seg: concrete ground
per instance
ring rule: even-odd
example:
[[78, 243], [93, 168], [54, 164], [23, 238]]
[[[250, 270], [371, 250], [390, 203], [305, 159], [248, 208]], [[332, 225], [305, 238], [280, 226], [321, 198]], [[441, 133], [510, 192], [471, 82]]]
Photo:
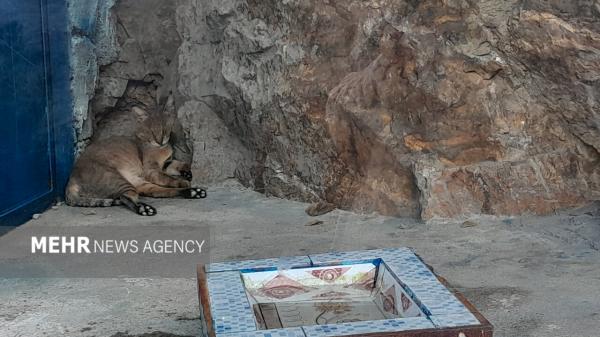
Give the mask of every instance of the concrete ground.
[[[412, 247], [441, 275], [470, 299], [494, 325], [496, 337], [551, 336], [589, 337], [600, 335], [600, 205], [596, 204], [585, 208], [547, 217], [475, 218], [470, 222], [456, 221], [421, 222], [413, 220], [336, 211], [320, 217], [324, 224], [313, 226], [304, 226], [313, 219], [304, 213], [305, 204], [266, 197], [251, 191], [231, 186], [209, 189], [209, 198], [202, 200], [152, 200], [160, 213], [152, 218], [140, 217], [122, 208], [86, 209], [62, 206], [48, 211], [23, 226], [164, 223], [191, 220], [211, 227], [211, 258], [215, 261], [305, 254], [332, 251], [405, 246]], [[0, 336], [196, 336], [201, 334], [195, 279], [0, 279]]]

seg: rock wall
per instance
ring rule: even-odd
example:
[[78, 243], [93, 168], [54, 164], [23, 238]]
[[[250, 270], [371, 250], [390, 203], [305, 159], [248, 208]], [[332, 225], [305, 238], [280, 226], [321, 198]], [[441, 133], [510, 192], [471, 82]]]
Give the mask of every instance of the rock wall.
[[546, 213], [600, 199], [600, 1], [486, 0], [371, 0], [367, 1], [259, 0], [120, 0], [103, 15], [109, 24], [102, 32], [113, 32], [113, 39], [103, 38], [102, 48], [112, 49], [107, 41], [117, 41], [117, 55], [102, 56], [96, 78], [82, 76], [97, 84], [90, 102], [92, 119], [103, 118], [112, 107], [135, 93], [130, 87], [151, 84], [157, 93], [175, 90], [178, 113], [193, 147], [195, 180], [210, 183], [233, 177], [266, 194], [306, 201], [327, 200], [342, 208], [401, 216], [454, 217], [481, 214], [510, 215], [528, 213]]
[[118, 53], [118, 45], [115, 32], [114, 18], [110, 9], [114, 4], [114, 0], [67, 0], [68, 6], [71, 36], [71, 65], [72, 73], [71, 88], [73, 100], [74, 124], [77, 142], [76, 147], [76, 153], [84, 148], [88, 141], [92, 137], [94, 128], [94, 119], [90, 106], [90, 101], [94, 98], [99, 68], [116, 60]]

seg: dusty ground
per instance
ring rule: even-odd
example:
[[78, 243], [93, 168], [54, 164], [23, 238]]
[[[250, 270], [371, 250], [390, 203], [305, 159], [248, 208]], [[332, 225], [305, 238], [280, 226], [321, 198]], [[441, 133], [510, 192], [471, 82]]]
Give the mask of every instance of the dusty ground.
[[[170, 200], [152, 201], [160, 212], [155, 218], [142, 218], [121, 208], [97, 209], [89, 216], [89, 210], [62, 206], [23, 226], [42, 226], [48, 224], [83, 225], [157, 222], [170, 223], [182, 220], [192, 220], [212, 228], [211, 256], [213, 260], [244, 259], [344, 250], [406, 246], [412, 247], [431, 265], [474, 303], [494, 325], [498, 337], [549, 336], [598, 336], [600, 314], [600, 206], [596, 204], [583, 209], [547, 217], [491, 218], [478, 218], [463, 226], [463, 221], [421, 223], [415, 220], [391, 218], [338, 211], [319, 217], [325, 223], [315, 226], [304, 226], [311, 218], [304, 214], [305, 204], [270, 198], [234, 187], [221, 187], [210, 190], [209, 198], [204, 200]], [[195, 279], [5, 279], [0, 281], [0, 336], [128, 336], [132, 335], [157, 336], [197, 336], [201, 333]]]

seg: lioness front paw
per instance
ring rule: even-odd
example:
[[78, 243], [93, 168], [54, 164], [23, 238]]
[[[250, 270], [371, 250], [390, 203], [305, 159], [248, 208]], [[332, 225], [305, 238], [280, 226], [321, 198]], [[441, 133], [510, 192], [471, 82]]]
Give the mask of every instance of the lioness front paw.
[[192, 172], [188, 170], [183, 170], [179, 172], [182, 178], [188, 181], [191, 181], [193, 178]]
[[207, 194], [205, 190], [200, 188], [192, 187], [194, 188], [189, 188], [183, 191], [183, 194], [185, 198], [191, 199], [195, 199], [206, 198]]
[[139, 215], [146, 216], [153, 216], [157, 214], [157, 212], [155, 208], [147, 204], [143, 203], [139, 203], [137, 207], [137, 212]]

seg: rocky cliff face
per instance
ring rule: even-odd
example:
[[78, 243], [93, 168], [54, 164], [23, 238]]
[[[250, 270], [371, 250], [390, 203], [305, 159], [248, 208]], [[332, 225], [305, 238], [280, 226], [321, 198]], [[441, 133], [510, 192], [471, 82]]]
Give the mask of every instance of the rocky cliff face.
[[199, 182], [213, 182], [233, 177], [267, 194], [308, 201], [327, 200], [342, 208], [401, 216], [450, 217], [478, 214], [546, 213], [600, 199], [600, 0], [559, 1], [525, 0], [422, 0], [319, 1], [291, 0], [209, 0], [147, 1], [119, 0], [111, 11], [119, 56], [101, 66], [91, 107], [94, 116], [106, 116], [119, 101], [135, 98], [137, 86], [154, 86], [156, 95], [174, 89], [180, 118], [186, 128], [193, 149], [195, 173]]

